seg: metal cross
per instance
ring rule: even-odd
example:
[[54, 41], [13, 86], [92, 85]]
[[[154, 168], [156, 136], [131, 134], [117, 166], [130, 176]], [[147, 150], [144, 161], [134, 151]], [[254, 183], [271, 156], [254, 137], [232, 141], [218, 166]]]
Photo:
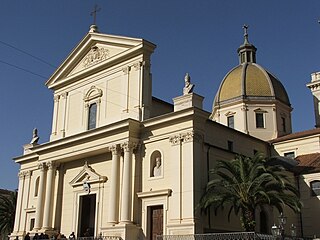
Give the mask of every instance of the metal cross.
[[95, 4], [94, 9], [90, 14], [92, 16], [93, 16], [94, 19], [93, 24], [96, 25], [96, 19], [97, 11], [98, 13], [101, 9], [100, 6], [99, 8], [97, 4]]
[[248, 28], [249, 26], [245, 24], [243, 26], [244, 31], [245, 43], [248, 43]]

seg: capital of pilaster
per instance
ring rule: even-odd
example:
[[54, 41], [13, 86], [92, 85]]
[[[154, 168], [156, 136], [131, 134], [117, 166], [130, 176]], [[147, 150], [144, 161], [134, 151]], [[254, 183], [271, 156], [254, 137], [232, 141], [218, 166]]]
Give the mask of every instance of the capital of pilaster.
[[42, 162], [38, 164], [38, 169], [40, 169], [40, 171], [45, 171], [46, 169], [46, 164]]
[[130, 72], [131, 68], [130, 66], [125, 66], [127, 67], [122, 68], [123, 73], [126, 75]]
[[203, 136], [201, 134], [197, 133], [196, 132], [192, 130], [192, 131], [182, 133], [174, 135], [169, 137], [169, 140], [172, 145], [178, 145], [182, 142], [186, 143], [187, 142], [193, 142], [191, 141], [199, 142], [203, 141]]
[[121, 150], [120, 146], [116, 144], [117, 145], [111, 145], [113, 146], [109, 147], [109, 149], [112, 153], [112, 155], [116, 155], [120, 154], [120, 150]]
[[173, 145], [179, 145], [181, 142], [181, 135], [179, 134], [175, 135], [169, 137], [169, 142]]
[[61, 97], [65, 99], [67, 98], [68, 94], [68, 92], [65, 92], [61, 94]]
[[45, 163], [47, 164], [46, 165], [49, 170], [52, 170], [56, 168], [56, 163], [54, 162], [50, 161]]
[[28, 170], [23, 173], [25, 173], [25, 177], [28, 178], [30, 178], [32, 174], [32, 171], [30, 170]]
[[25, 175], [25, 172], [24, 171], [20, 171], [18, 174], [19, 180], [20, 180], [24, 179]]
[[181, 139], [182, 137], [183, 142], [190, 142], [192, 141], [197, 142], [201, 142], [203, 138], [201, 134], [194, 132], [196, 131], [192, 131], [188, 132], [181, 134]]
[[59, 102], [60, 96], [61, 95], [55, 95], [53, 99], [54, 99], [54, 102]]
[[122, 142], [121, 147], [124, 151], [124, 152], [128, 152], [133, 150], [134, 149], [138, 146], [137, 142], [129, 141], [123, 143]]
[[135, 71], [139, 70], [141, 67], [141, 65], [142, 67], [144, 62], [140, 61], [138, 62], [137, 62], [132, 65]]

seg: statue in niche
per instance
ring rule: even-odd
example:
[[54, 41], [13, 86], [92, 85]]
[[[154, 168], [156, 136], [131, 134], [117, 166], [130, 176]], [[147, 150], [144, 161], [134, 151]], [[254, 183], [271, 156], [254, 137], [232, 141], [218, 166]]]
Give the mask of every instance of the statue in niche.
[[156, 157], [155, 161], [155, 165], [153, 169], [153, 177], [161, 176], [161, 159], [160, 157]]
[[185, 87], [183, 89], [183, 95], [185, 95], [193, 92], [193, 89], [195, 85], [191, 83], [190, 78], [190, 77], [189, 73], [186, 73], [185, 77], [184, 81], [185, 79]]
[[39, 140], [38, 132], [37, 128], [34, 128], [33, 130], [33, 134], [32, 139], [30, 143], [31, 144], [37, 144]]

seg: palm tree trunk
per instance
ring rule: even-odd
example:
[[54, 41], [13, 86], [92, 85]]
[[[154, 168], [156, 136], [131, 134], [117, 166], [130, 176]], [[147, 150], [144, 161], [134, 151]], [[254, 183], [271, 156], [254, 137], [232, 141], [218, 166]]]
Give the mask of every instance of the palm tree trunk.
[[244, 230], [244, 231], [249, 232], [254, 232], [255, 230], [255, 224], [256, 226], [255, 217], [255, 213], [253, 209], [252, 209], [246, 208], [248, 209], [242, 209], [242, 215], [241, 220], [242, 226]]

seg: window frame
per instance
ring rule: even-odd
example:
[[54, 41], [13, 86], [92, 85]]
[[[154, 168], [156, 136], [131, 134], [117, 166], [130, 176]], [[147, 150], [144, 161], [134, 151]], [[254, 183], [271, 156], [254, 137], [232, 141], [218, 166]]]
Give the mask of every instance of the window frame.
[[[100, 109], [101, 99], [103, 94], [102, 90], [94, 86], [91, 86], [91, 87], [87, 92], [85, 95], [84, 99], [85, 115], [85, 130], [91, 130], [96, 128], [99, 127], [99, 123]], [[89, 126], [90, 122], [90, 107], [91, 107], [96, 104], [95, 123], [95, 127], [91, 127]]]
[[[266, 128], [265, 117], [265, 113], [260, 111], [256, 111], [258, 112], [255, 112], [255, 121], [256, 125], [255, 123], [257, 129], [264, 129]], [[263, 119], [259, 119], [258, 116], [261, 116], [262, 118]], [[260, 124], [261, 122], [261, 126]]]
[[[231, 116], [227, 116], [227, 126], [230, 128], [234, 129], [235, 128], [234, 115], [229, 115]], [[232, 121], [229, 120], [233, 119], [232, 120]]]
[[[320, 180], [314, 180], [310, 182], [310, 184], [311, 196], [315, 197], [320, 196]], [[317, 185], [315, 188], [314, 185]]]

